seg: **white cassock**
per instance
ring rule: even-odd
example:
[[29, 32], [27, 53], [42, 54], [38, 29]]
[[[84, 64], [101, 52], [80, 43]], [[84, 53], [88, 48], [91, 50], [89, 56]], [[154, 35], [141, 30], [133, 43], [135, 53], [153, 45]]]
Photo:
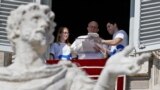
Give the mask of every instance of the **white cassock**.
[[[97, 42], [95, 42], [99, 40], [100, 42], [99, 38], [100, 39], [98, 34], [96, 33], [88, 33], [88, 35], [79, 36], [72, 44], [71, 47], [72, 50], [78, 54], [78, 59], [104, 59], [104, 57], [103, 53], [99, 51], [100, 52], [95, 51], [94, 47]], [[105, 45], [101, 45], [101, 47], [106, 48], [106, 47]]]

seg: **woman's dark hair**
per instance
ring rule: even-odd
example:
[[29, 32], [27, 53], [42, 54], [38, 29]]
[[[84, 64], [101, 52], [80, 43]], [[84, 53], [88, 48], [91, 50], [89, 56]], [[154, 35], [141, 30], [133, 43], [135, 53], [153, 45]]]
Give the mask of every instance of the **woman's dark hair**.
[[[63, 32], [64, 29], [67, 29], [69, 33], [69, 29], [67, 27], [63, 26], [64, 27], [59, 27], [56, 39], [56, 42], [60, 43], [60, 36]], [[65, 43], [68, 43], [66, 44], [70, 45], [69, 40], [69, 38], [68, 38]]]

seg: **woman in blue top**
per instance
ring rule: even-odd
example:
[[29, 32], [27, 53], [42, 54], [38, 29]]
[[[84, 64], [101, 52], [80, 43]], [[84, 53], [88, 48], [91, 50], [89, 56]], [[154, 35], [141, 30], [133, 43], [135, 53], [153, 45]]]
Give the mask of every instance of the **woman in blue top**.
[[51, 45], [50, 54], [53, 59], [60, 60], [71, 60], [72, 59], [71, 54], [71, 50], [69, 40], [69, 29], [66, 27], [60, 27], [57, 34], [56, 42], [52, 44]]

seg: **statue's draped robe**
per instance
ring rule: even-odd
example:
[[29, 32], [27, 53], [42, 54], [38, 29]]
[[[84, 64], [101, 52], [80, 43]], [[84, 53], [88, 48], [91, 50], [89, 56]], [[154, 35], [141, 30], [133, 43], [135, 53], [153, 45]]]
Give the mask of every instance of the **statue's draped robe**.
[[71, 63], [66, 63], [68, 64], [62, 63], [64, 64], [46, 65], [45, 65], [39, 68], [27, 69], [22, 71], [17, 68], [21, 68], [14, 64], [6, 68], [1, 68], [0, 77], [0, 90], [93, 90], [93, 85], [95, 85], [95, 81], [87, 77], [86, 73], [79, 69], [76, 65]]

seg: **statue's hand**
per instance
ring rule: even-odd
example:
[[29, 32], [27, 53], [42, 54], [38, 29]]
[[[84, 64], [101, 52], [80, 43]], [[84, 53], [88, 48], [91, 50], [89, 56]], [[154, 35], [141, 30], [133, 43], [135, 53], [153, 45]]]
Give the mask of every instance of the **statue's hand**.
[[139, 56], [133, 57], [129, 56], [130, 53], [133, 49], [133, 47], [129, 46], [127, 46], [124, 50], [114, 55], [109, 58], [106, 64], [106, 68], [108, 68], [109, 73], [113, 73], [117, 75], [128, 75], [135, 74], [139, 71], [141, 66], [144, 62], [148, 60], [151, 55], [150, 53], [144, 53]]

